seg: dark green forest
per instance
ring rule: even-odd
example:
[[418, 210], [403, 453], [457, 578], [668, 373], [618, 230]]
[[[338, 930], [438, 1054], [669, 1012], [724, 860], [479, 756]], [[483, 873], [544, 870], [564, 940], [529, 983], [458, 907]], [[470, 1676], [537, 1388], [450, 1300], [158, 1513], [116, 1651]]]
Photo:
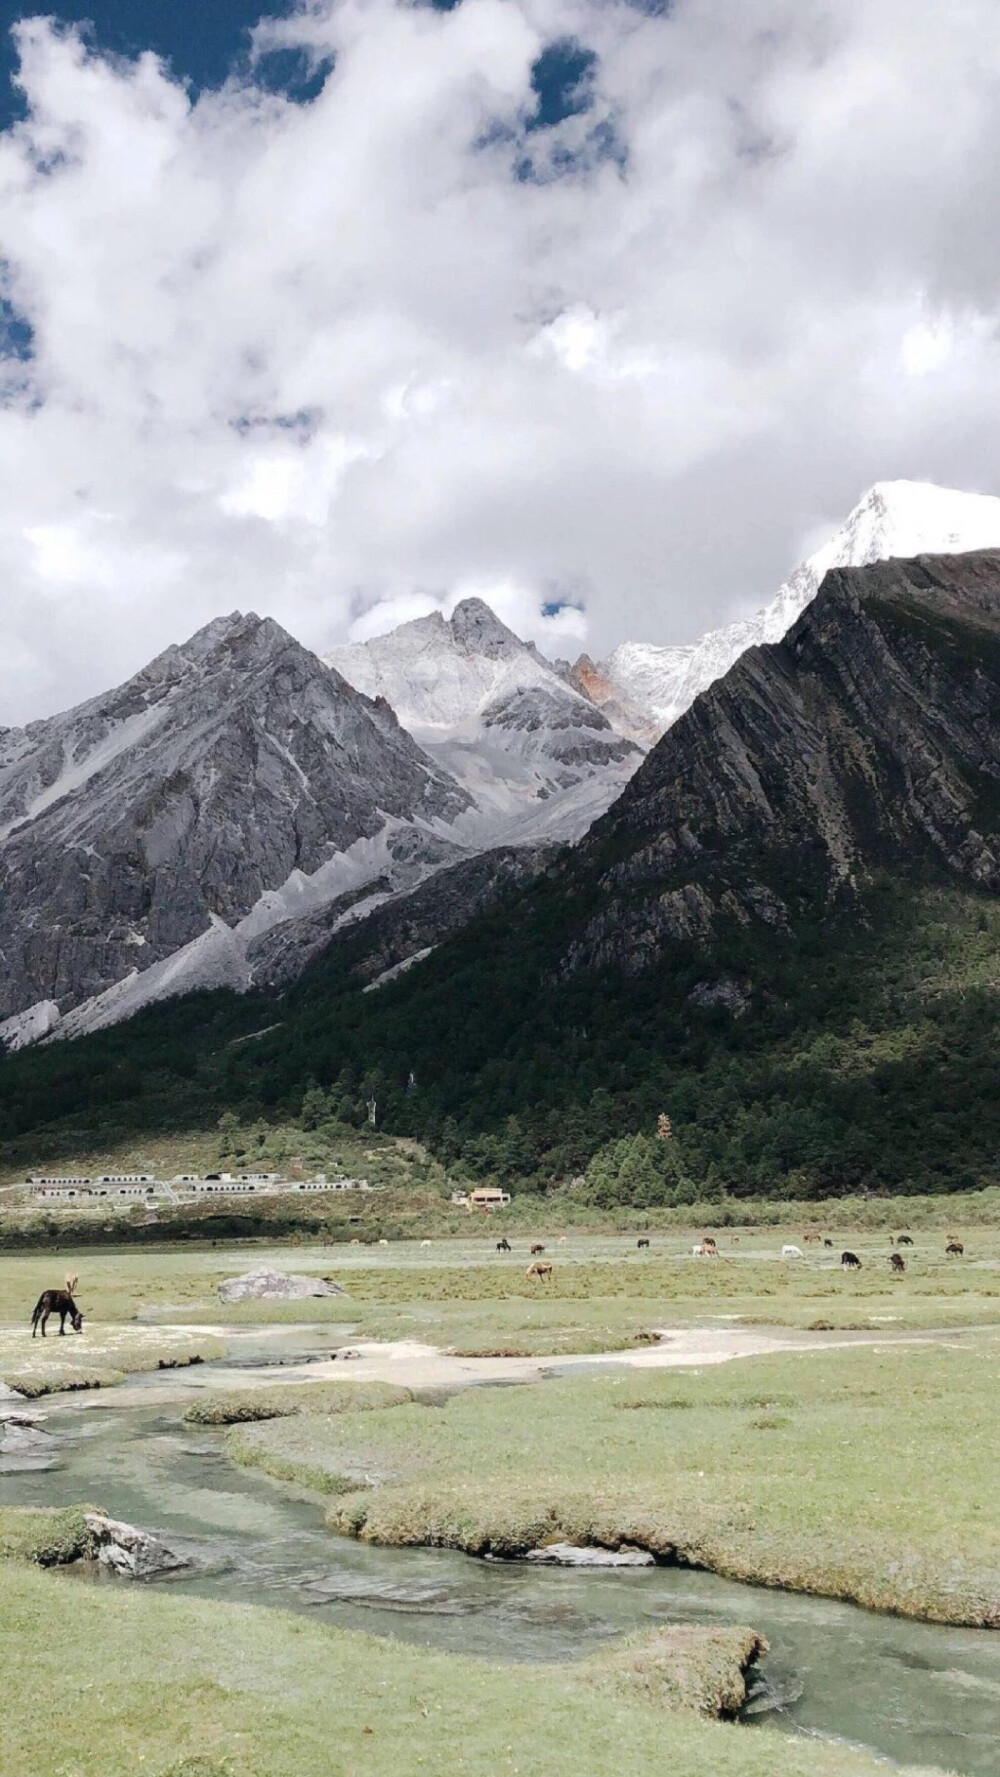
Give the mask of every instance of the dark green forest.
[[[374, 993], [358, 991], [350, 942], [330, 948], [286, 994], [199, 994], [158, 1006], [106, 1032], [5, 1057], [0, 1064], [0, 1144], [21, 1156], [41, 1134], [105, 1143], [123, 1134], [212, 1126], [226, 1112], [241, 1119], [365, 1124], [371, 1099], [380, 1131], [419, 1136], [448, 1167], [541, 1191], [583, 1175], [582, 1194], [597, 1204], [669, 1204], [713, 1197], [820, 1197], [861, 1191], [948, 1192], [1000, 1180], [998, 1065], [1000, 910], [994, 898], [967, 889], [886, 883], [840, 905], [798, 919], [793, 935], [743, 926], [719, 931], [710, 952], [678, 944], [652, 970], [632, 977], [558, 973], [565, 942], [565, 887], [556, 873], [475, 922], [418, 966]], [[697, 1003], [719, 983], [731, 990], [737, 1010]]]

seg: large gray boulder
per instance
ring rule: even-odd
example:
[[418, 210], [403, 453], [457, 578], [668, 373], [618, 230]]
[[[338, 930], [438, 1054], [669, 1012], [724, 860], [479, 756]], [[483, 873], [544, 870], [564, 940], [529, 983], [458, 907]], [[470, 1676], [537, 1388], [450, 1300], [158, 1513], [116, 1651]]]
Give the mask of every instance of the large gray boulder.
[[241, 1276], [224, 1280], [218, 1287], [219, 1298], [223, 1304], [230, 1305], [249, 1300], [267, 1300], [288, 1301], [345, 1294], [342, 1286], [317, 1277], [300, 1274], [286, 1274], [261, 1266]]
[[121, 1521], [114, 1520], [101, 1513], [91, 1512], [84, 1515], [93, 1539], [97, 1560], [123, 1577], [145, 1580], [192, 1566], [189, 1559], [174, 1552], [149, 1533]]

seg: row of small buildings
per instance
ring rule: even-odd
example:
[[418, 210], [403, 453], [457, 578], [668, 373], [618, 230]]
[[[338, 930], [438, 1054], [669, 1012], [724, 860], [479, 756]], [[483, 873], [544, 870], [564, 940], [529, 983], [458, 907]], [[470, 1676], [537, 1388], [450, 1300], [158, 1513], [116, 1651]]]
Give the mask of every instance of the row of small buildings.
[[168, 1181], [145, 1174], [118, 1174], [95, 1177], [68, 1175], [30, 1175], [24, 1183], [38, 1199], [91, 1201], [106, 1198], [150, 1200], [161, 1197], [171, 1201], [214, 1195], [277, 1194], [304, 1192], [372, 1191], [368, 1180], [343, 1177], [330, 1180], [322, 1173], [309, 1180], [288, 1180], [271, 1173], [221, 1173], [206, 1175], [178, 1174]]

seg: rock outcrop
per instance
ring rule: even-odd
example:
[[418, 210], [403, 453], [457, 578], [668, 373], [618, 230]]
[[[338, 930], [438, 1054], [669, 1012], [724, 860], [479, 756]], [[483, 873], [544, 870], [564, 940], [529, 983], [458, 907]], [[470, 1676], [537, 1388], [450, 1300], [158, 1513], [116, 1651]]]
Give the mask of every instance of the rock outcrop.
[[85, 1521], [92, 1540], [92, 1551], [98, 1562], [121, 1576], [138, 1580], [147, 1580], [191, 1567], [189, 1558], [173, 1551], [149, 1533], [99, 1512], [86, 1512]]
[[751, 650], [681, 718], [646, 759], [617, 803], [593, 829], [565, 867], [567, 886], [587, 884], [590, 905], [583, 927], [568, 925], [562, 971], [609, 967], [629, 974], [647, 968], [670, 943], [705, 945], [727, 925], [789, 928], [803, 906], [851, 895], [884, 870], [949, 877], [995, 891], [1000, 887], [1000, 551], [836, 569], [782, 642]]
[[562, 1542], [542, 1546], [528, 1551], [525, 1560], [538, 1564], [591, 1569], [610, 1569], [648, 1567], [655, 1565], [655, 1557], [650, 1551], [626, 1546], [615, 1550], [592, 1546], [581, 1546]]
[[270, 1300], [289, 1301], [345, 1294], [342, 1286], [317, 1277], [300, 1274], [285, 1274], [261, 1265], [239, 1277], [224, 1280], [218, 1287], [219, 1300], [226, 1305], [249, 1301]]
[[[472, 805], [470, 796], [420, 750], [385, 703], [362, 696], [272, 621], [236, 614], [210, 624], [183, 647], [171, 647], [120, 689], [5, 739], [0, 764], [0, 1019], [51, 1001], [60, 1013], [216, 930], [226, 934], [268, 895], [315, 873], [362, 842], [384, 842], [382, 864], [391, 863], [396, 845], [428, 844], [439, 862], [449, 855], [432, 825], [452, 822]], [[239, 973], [241, 959], [230, 945], [222, 959]]]

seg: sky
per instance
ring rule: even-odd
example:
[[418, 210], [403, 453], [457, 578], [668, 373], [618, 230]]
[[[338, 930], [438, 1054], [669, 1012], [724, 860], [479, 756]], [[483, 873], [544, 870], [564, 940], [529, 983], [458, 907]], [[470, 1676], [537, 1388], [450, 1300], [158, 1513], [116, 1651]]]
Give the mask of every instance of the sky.
[[498, 0], [288, 0], [265, 13], [241, 0], [100, 0], [47, 15], [0, 3], [0, 725], [23, 723], [102, 691], [216, 615], [236, 608], [270, 614], [317, 650], [478, 594], [550, 655], [605, 654], [622, 639], [679, 643], [757, 608], [875, 481], [901, 476], [1000, 493], [1000, 18], [988, 0]]

